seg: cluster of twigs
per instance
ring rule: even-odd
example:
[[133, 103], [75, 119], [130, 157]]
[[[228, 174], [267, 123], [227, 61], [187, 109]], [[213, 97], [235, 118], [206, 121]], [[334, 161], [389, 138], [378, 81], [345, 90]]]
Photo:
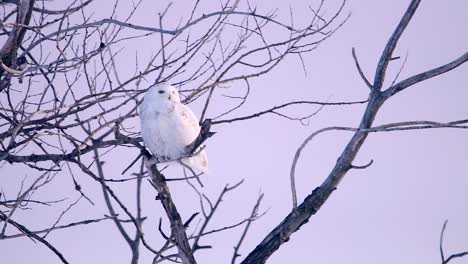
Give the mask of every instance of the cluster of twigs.
[[[169, 191], [169, 182], [183, 180], [190, 184], [195, 176], [165, 177], [157, 167], [149, 163], [128, 167], [123, 178], [109, 176], [109, 170], [105, 165], [119, 149], [131, 149], [135, 156], [142, 150], [146, 159], [154, 159], [144, 149], [136, 124], [141, 96], [152, 83], [169, 82], [178, 87], [185, 103], [204, 100], [201, 120], [205, 120], [201, 136], [187, 151], [188, 156], [211, 135], [210, 125], [237, 122], [271, 114], [303, 122], [310, 114], [297, 118], [281, 113], [282, 109], [301, 104], [322, 107], [333, 105], [359, 104], [364, 102], [327, 102], [305, 101], [290, 102], [245, 116], [233, 117], [249, 97], [252, 79], [267, 74], [287, 57], [295, 56], [302, 62], [302, 55], [310, 52], [334, 33], [347, 18], [340, 17], [344, 3], [333, 14], [323, 17], [324, 2], [310, 7], [311, 15], [308, 24], [299, 25], [279, 19], [277, 10], [262, 12], [247, 3], [228, 1], [219, 3], [218, 10], [206, 11], [200, 1], [195, 1], [176, 24], [170, 19], [171, 13], [180, 13], [169, 4], [158, 13], [155, 25], [142, 25], [132, 22], [146, 3], [142, 0], [134, 3], [131, 9], [123, 10], [122, 3], [117, 0], [107, 14], [93, 14], [94, 0], [72, 0], [59, 4], [45, 0], [1, 1], [2, 13], [1, 36], [4, 41], [0, 51], [0, 138], [1, 142], [0, 159], [3, 167], [25, 165], [31, 169], [28, 175], [34, 182], [24, 181], [24, 187], [16, 196], [2, 191], [0, 204], [2, 228], [0, 238], [5, 239], [27, 236], [44, 244], [64, 262], [69, 263], [65, 256], [46, 240], [48, 234], [62, 229], [102, 222], [112, 222], [131, 249], [133, 263], [138, 263], [141, 247], [154, 254], [154, 263], [165, 261], [195, 263], [194, 251], [211, 247], [200, 244], [202, 238], [228, 229], [244, 227], [233, 255], [233, 263], [240, 255], [240, 247], [251, 222], [259, 217], [260, 196], [250, 215], [241, 220], [210, 231], [208, 225], [220, 206], [223, 197], [241, 184], [226, 186], [217, 199], [212, 200], [193, 186], [200, 198], [200, 212], [183, 221]], [[16, 217], [18, 210], [68, 203], [67, 199], [44, 201], [35, 199], [38, 190], [47, 189], [56, 176], [71, 178], [78, 198], [63, 211], [58, 219], [52, 220], [51, 226], [40, 230], [32, 230], [21, 224], [21, 218]], [[166, 214], [167, 221], [161, 221], [159, 228], [163, 242], [159, 247], [145, 238], [145, 211], [150, 210], [142, 205], [142, 195], [145, 178], [149, 179]], [[108, 214], [100, 218], [83, 220], [64, 224], [61, 218], [79, 203], [97, 204], [95, 198], [82, 178], [85, 174], [100, 187]], [[135, 45], [136, 51], [143, 40], [154, 43], [150, 59], [136, 55], [134, 69], [129, 71], [128, 52], [124, 47]], [[115, 189], [115, 184], [136, 184], [135, 200], [137, 207], [134, 211]], [[231, 102], [220, 112], [210, 112], [209, 107], [213, 102], [225, 98]], [[171, 228], [170, 234], [165, 234], [161, 225], [166, 222]], [[197, 228], [188, 225], [196, 218], [202, 224]], [[224, 95], [228, 90], [233, 94], [238, 94], [245, 86], [245, 92], [240, 95]], [[158, 162], [167, 161], [164, 157], [156, 157]]]

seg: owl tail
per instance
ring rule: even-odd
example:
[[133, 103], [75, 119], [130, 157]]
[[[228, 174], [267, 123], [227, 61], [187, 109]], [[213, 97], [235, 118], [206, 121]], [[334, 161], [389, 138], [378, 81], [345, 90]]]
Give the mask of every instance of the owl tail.
[[195, 170], [195, 172], [200, 172], [207, 173], [208, 171], [208, 162], [205, 150], [203, 148], [197, 155], [187, 158], [182, 159], [181, 162], [186, 165]]

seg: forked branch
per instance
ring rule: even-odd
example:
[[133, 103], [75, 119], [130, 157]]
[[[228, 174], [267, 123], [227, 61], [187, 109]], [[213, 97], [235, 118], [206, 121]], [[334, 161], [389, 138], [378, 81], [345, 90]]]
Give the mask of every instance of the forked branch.
[[[292, 185], [293, 197], [293, 209], [263, 240], [244, 260], [241, 264], [252, 264], [265, 263], [270, 256], [284, 243], [288, 241], [291, 235], [298, 230], [304, 224], [308, 222], [309, 218], [317, 212], [326, 201], [339, 184], [348, 171], [354, 167], [352, 163], [371, 130], [373, 122], [380, 108], [390, 96], [381, 92], [388, 64], [392, 57], [393, 52], [399, 39], [415, 12], [421, 0], [413, 0], [406, 11], [386, 45], [376, 69], [375, 79], [369, 96], [369, 100], [361, 121], [354, 134], [337, 160], [336, 164], [324, 182], [307, 196], [302, 203], [296, 207], [297, 200], [294, 185]], [[336, 128], [325, 128], [311, 135], [301, 146], [296, 154], [295, 161], [307, 142], [318, 133]], [[461, 59], [452, 65], [459, 66], [467, 60]], [[291, 180], [294, 181], [294, 163], [291, 173]], [[450, 70], [456, 67], [444, 68]], [[387, 127], [386, 130], [396, 129]]]

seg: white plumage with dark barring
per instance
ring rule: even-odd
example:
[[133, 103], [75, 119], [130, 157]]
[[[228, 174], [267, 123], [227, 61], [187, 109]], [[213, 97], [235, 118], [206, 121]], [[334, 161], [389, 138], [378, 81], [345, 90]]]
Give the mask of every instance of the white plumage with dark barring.
[[181, 103], [180, 97], [178, 92], [172, 85], [161, 83], [153, 86], [148, 90], [144, 96], [143, 101], [140, 107], [141, 133], [144, 143], [155, 156], [168, 158], [172, 160], [178, 160], [193, 169], [200, 172], [208, 172], [208, 164], [205, 149], [195, 151], [196, 155], [189, 157], [180, 159], [187, 152], [186, 147], [195, 141], [200, 132], [200, 127], [198, 119], [192, 111], [185, 105]]

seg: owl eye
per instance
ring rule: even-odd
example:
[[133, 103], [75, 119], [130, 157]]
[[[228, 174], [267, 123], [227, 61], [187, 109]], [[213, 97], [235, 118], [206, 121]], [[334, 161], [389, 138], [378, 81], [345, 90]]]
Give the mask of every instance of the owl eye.
[[159, 90], [158, 93], [160, 94], [164, 94], [166, 92], [163, 90]]

